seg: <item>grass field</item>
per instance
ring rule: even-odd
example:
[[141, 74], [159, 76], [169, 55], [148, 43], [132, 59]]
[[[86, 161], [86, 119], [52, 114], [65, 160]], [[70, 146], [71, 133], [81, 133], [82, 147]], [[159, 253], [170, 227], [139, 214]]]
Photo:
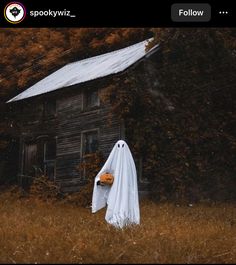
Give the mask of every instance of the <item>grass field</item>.
[[156, 204], [150, 201], [144, 200], [140, 202], [141, 220], [141, 225], [120, 230], [111, 227], [104, 221], [105, 209], [93, 215], [89, 208], [83, 208], [66, 203], [60, 202], [49, 203], [40, 201], [36, 199], [21, 199], [9, 192], [0, 192], [0, 263], [122, 263], [236, 263], [236, 206], [232, 204], [215, 204], [203, 203], [190, 206], [185, 205], [179, 206], [172, 204]]

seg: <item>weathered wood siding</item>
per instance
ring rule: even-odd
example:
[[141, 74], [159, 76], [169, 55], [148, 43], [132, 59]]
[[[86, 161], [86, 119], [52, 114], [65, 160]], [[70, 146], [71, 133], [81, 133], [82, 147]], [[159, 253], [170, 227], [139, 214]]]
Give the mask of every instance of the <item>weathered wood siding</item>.
[[50, 96], [46, 94], [40, 97], [21, 102], [19, 105], [21, 110], [18, 119], [20, 126], [20, 135], [21, 139], [20, 156], [19, 175], [23, 175], [24, 144], [29, 141], [38, 142], [41, 138], [48, 137], [55, 137], [57, 146], [56, 151], [56, 169], [55, 180], [61, 187], [63, 192], [77, 191], [84, 182], [84, 176], [81, 176], [76, 168], [79, 164], [81, 160], [81, 146], [82, 132], [97, 129], [99, 137], [99, 149], [103, 154], [106, 159], [116, 141], [120, 139], [121, 133], [120, 121], [115, 116], [108, 122], [109, 107], [101, 103], [95, 110], [83, 110], [82, 103], [84, 90], [78, 87], [73, 88], [73, 89], [51, 95], [49, 100], [56, 100], [56, 115], [51, 117], [43, 115], [42, 101]]
[[65, 191], [73, 191], [79, 188], [80, 183], [83, 181], [83, 176], [80, 176], [78, 171], [75, 167], [79, 165], [81, 157], [82, 132], [97, 129], [99, 137], [99, 149], [104, 154], [105, 158], [108, 156], [114, 144], [120, 137], [120, 121], [114, 117], [111, 123], [108, 123], [109, 106], [106, 106], [101, 103], [97, 109], [93, 110], [82, 110], [83, 90], [79, 90], [75, 94], [59, 98], [57, 101], [57, 118], [58, 122], [57, 141], [56, 177], [56, 181], [62, 186]]
[[[28, 142], [37, 144], [38, 151], [41, 151], [40, 156], [42, 156], [42, 150], [43, 140], [47, 138], [52, 138], [56, 137], [57, 133], [57, 121], [56, 117], [44, 116], [43, 111], [43, 101], [42, 97], [40, 98], [33, 99], [17, 103], [17, 110], [16, 117], [20, 132], [19, 131], [20, 137], [19, 155], [18, 176], [19, 184], [22, 184], [22, 179], [25, 175], [24, 170], [24, 160], [26, 145]], [[39, 154], [37, 156], [39, 159]]]

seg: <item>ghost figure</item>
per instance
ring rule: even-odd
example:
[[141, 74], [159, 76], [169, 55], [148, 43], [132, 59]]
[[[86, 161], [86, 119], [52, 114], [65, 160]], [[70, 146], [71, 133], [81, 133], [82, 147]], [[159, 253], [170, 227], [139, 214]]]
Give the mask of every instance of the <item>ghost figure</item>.
[[[135, 164], [132, 155], [128, 146], [125, 141], [119, 140], [114, 146], [107, 160], [104, 165], [95, 178], [92, 201], [92, 213], [96, 212], [107, 205], [105, 220], [109, 223], [118, 228], [122, 228], [130, 224], [140, 224], [140, 217], [137, 180], [137, 176]], [[100, 180], [100, 176], [106, 172], [110, 173], [114, 176], [114, 180], [112, 185], [106, 185], [102, 186], [98, 184]]]

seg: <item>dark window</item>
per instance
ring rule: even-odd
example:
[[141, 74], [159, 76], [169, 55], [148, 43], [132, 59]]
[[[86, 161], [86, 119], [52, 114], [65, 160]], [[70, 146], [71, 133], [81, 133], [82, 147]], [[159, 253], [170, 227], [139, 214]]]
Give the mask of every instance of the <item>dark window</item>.
[[54, 180], [55, 173], [55, 169], [56, 151], [56, 140], [57, 139], [53, 138], [48, 140], [44, 143], [44, 172], [47, 177], [51, 180]]
[[53, 116], [55, 116], [56, 112], [56, 101], [54, 100], [47, 100], [46, 102], [45, 100], [43, 107], [44, 107], [43, 111], [44, 115], [45, 118]]
[[94, 153], [98, 150], [98, 131], [91, 131], [83, 133], [82, 140], [83, 138], [83, 155]]
[[54, 160], [56, 156], [56, 140], [54, 139], [49, 139], [51, 140], [47, 140], [45, 143], [45, 160]]
[[54, 180], [55, 172], [55, 161], [46, 161], [45, 164], [45, 174], [50, 180]]
[[98, 107], [100, 104], [100, 102], [98, 94], [98, 90], [87, 90], [86, 92], [85, 90], [84, 97], [84, 109], [92, 109]]

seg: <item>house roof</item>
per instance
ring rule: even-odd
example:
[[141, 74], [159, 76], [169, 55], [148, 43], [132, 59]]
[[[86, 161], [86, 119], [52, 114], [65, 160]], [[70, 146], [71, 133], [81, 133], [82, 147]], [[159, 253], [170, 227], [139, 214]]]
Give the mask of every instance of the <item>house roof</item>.
[[143, 41], [127, 47], [122, 49], [117, 50], [100, 55], [78, 61], [68, 64], [56, 71], [46, 77], [24, 91], [8, 101], [7, 103], [21, 100], [53, 91], [66, 87], [86, 82], [92, 80], [121, 72], [125, 70], [139, 60], [144, 57], [156, 48], [158, 45], [155, 46], [147, 52], [145, 51], [146, 45], [151, 39], [148, 39]]

